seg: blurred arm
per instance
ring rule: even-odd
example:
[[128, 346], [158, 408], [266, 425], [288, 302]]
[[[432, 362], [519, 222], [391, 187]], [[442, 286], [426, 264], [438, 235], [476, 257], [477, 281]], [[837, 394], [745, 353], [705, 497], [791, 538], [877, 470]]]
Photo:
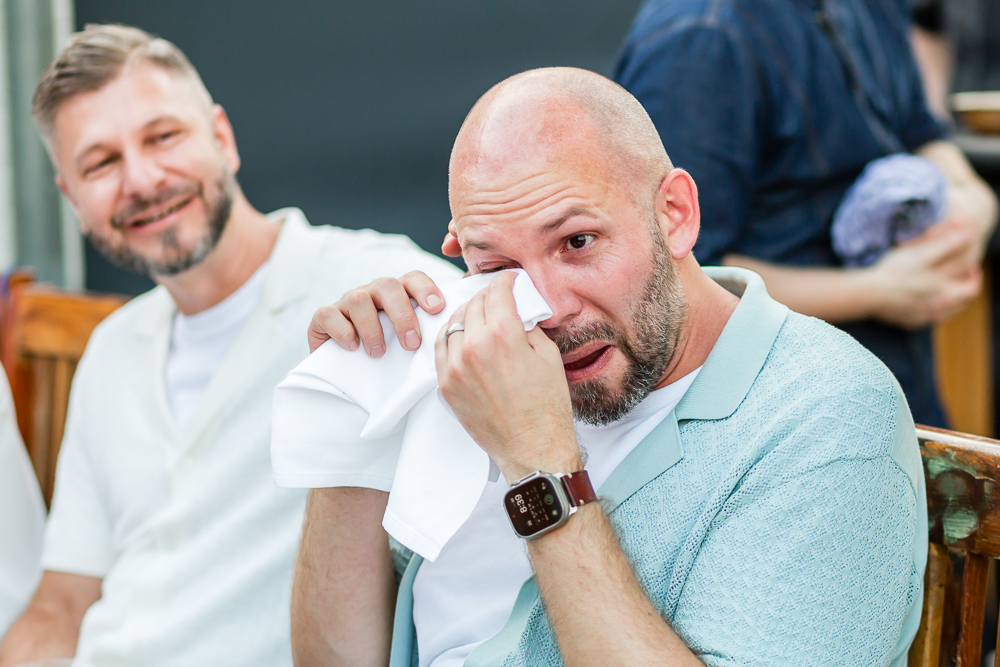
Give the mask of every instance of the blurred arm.
[[910, 44], [919, 70], [929, 109], [934, 116], [941, 120], [947, 120], [950, 116], [947, 99], [951, 83], [953, 56], [950, 45], [944, 36], [914, 25], [910, 31]]
[[371, 489], [352, 487], [313, 489], [310, 495], [293, 585], [291, 605], [291, 634], [294, 664], [298, 667], [354, 667], [383, 666], [388, 664], [395, 604], [396, 586], [387, 535], [380, 525], [388, 499], [388, 493]]
[[731, 254], [724, 256], [723, 263], [751, 269], [761, 275], [771, 295], [794, 310], [834, 323], [873, 318], [904, 328], [916, 328], [951, 318], [980, 292], [982, 279], [980, 266], [988, 239], [996, 223], [998, 209], [996, 196], [975, 172], [959, 149], [951, 142], [933, 141], [921, 147], [916, 153], [933, 162], [941, 169], [949, 183], [948, 210], [945, 219], [916, 239], [891, 249], [876, 265], [863, 269], [780, 266], [745, 256]]
[[944, 174], [949, 183], [949, 209], [943, 222], [967, 229], [973, 238], [973, 251], [969, 258], [970, 263], [978, 265], [981, 261], [988, 240], [997, 222], [998, 208], [997, 197], [990, 187], [980, 178], [959, 148], [955, 144], [945, 141], [931, 141], [920, 147], [915, 153], [936, 164]]
[[751, 269], [761, 275], [771, 296], [795, 311], [834, 323], [874, 319], [902, 328], [915, 329], [952, 317], [980, 292], [982, 277], [978, 264], [970, 265], [967, 259], [972, 241], [969, 231], [938, 225], [916, 239], [891, 249], [873, 266], [861, 269], [783, 266], [741, 255], [729, 254], [724, 257], [723, 264]]
[[70, 658], [75, 655], [80, 626], [84, 615], [88, 608], [101, 597], [101, 579], [83, 575], [46, 571], [34, 596], [25, 611], [11, 628], [0, 644], [0, 667], [9, 667], [47, 658]]

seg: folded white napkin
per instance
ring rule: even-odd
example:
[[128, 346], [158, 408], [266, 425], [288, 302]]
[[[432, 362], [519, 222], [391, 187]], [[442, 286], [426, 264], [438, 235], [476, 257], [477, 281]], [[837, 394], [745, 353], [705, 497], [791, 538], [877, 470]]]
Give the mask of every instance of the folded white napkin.
[[[470, 515], [485, 488], [490, 470], [489, 456], [470, 438], [439, 394], [434, 351], [436, 336], [457, 308], [472, 298], [499, 274], [493, 273], [469, 277], [441, 287], [446, 303], [444, 311], [433, 316], [416, 307], [423, 343], [414, 353], [400, 347], [388, 318], [380, 312], [387, 347], [384, 356], [374, 360], [361, 350], [349, 352], [329, 340], [292, 371], [275, 390], [271, 449], [274, 478], [277, 486], [316, 488], [357, 485], [391, 492], [382, 525], [399, 542], [432, 562]], [[518, 269], [513, 291], [519, 315], [527, 331], [553, 314], [524, 271]]]

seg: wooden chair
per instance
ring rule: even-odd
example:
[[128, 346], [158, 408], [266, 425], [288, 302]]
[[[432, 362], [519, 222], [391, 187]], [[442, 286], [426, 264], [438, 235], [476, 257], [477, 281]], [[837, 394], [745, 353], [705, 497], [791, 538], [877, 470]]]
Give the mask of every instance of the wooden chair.
[[937, 375], [941, 397], [951, 426], [958, 431], [986, 436], [994, 435], [994, 398], [992, 312], [989, 276], [993, 268], [987, 263], [984, 267], [984, 287], [980, 294], [961, 312], [950, 320], [934, 326], [934, 343]]
[[987, 574], [991, 559], [1000, 558], [1000, 441], [938, 429], [917, 427], [927, 486], [930, 545], [925, 581], [924, 609], [918, 634], [909, 652], [909, 667], [979, 667], [987, 592]]
[[47, 506], [51, 500], [57, 459], [64, 427], [71, 381], [78, 362], [93, 330], [104, 318], [126, 301], [124, 296], [72, 294], [22, 281], [10, 286], [8, 298], [0, 309], [3, 314], [0, 357], [10, 382], [19, 426], [37, 475]]

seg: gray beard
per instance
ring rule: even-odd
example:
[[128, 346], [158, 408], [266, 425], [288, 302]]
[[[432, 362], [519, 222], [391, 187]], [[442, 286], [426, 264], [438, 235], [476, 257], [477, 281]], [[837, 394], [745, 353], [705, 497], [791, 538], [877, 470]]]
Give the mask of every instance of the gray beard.
[[[201, 263], [216, 246], [230, 218], [235, 193], [235, 179], [227, 170], [217, 181], [219, 196], [215, 202], [209, 204], [204, 195], [204, 187], [199, 186], [194, 193], [205, 202], [207, 210], [207, 226], [202, 236], [193, 247], [185, 248], [180, 245], [175, 228], [164, 230], [158, 237], [166, 259], [162, 261], [155, 261], [143, 256], [126, 245], [117, 245], [90, 231], [85, 232], [85, 236], [106, 259], [118, 267], [153, 278], [159, 276], [173, 276]], [[166, 192], [148, 201], [138, 203], [116, 218], [131, 218], [173, 196], [174, 192]], [[112, 226], [119, 224], [113, 218]]]
[[617, 327], [606, 322], [554, 334], [553, 339], [564, 355], [592, 340], [610, 341], [625, 356], [628, 366], [619, 388], [608, 387], [605, 380], [587, 380], [571, 385], [570, 392], [574, 413], [577, 419], [595, 426], [608, 425], [625, 417], [646, 398], [660, 379], [673, 358], [683, 318], [686, 312], [686, 301], [675, 263], [668, 253], [663, 237], [658, 228], [653, 228], [653, 273], [646, 285], [643, 295], [633, 314], [632, 321], [633, 339]]

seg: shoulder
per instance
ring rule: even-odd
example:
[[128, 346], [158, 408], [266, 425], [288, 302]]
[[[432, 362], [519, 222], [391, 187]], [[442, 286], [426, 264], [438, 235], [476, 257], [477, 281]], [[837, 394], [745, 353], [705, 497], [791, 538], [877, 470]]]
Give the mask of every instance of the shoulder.
[[793, 457], [807, 448], [815, 464], [848, 458], [896, 457], [902, 442], [916, 444], [912, 419], [898, 382], [881, 361], [846, 333], [820, 320], [790, 312], [772, 346], [771, 352], [741, 407], [745, 417], [756, 413], [763, 433], [774, 435], [773, 444]]
[[845, 394], [854, 396], [860, 393], [896, 394], [900, 389], [888, 368], [876, 357], [847, 333], [821, 320], [793, 312], [789, 312], [773, 344], [766, 366], [772, 372], [779, 372], [789, 383], [808, 382], [818, 383], [818, 392], [825, 396]]
[[370, 229], [354, 230], [324, 225], [315, 227], [310, 230], [317, 242], [324, 244], [320, 262], [320, 269], [326, 276], [343, 278], [348, 284], [348, 289], [364, 284], [381, 277], [398, 277], [410, 271], [421, 270], [438, 282], [450, 282], [461, 277], [462, 271], [449, 262], [424, 250], [405, 235], [381, 233]]
[[120, 350], [120, 346], [135, 336], [139, 331], [153, 322], [167, 321], [173, 314], [175, 307], [171, 298], [165, 287], [157, 286], [151, 290], [135, 297], [113, 312], [95, 328], [89, 339], [85, 356], [94, 356], [103, 352], [110, 352], [116, 355]]
[[[620, 52], [614, 79], [627, 88], [639, 85], [650, 77], [658, 81], [665, 73], [684, 78], [698, 78], [709, 76], [730, 78], [735, 70], [751, 70], [759, 65], [752, 45], [753, 27], [743, 19], [747, 12], [742, 6], [744, 0], [672, 0], [647, 3], [636, 18]], [[686, 96], [698, 94], [699, 88], [684, 91]], [[770, 0], [761, 0], [766, 6]]]
[[73, 375], [71, 401], [100, 400], [100, 392], [107, 389], [109, 381], [132, 375], [136, 372], [144, 349], [143, 344], [155, 335], [158, 330], [169, 326], [175, 307], [170, 295], [162, 285], [132, 299], [113, 312], [93, 330]]
[[746, 20], [749, 15], [759, 19], [762, 13], [775, 13], [780, 8], [773, 6], [781, 0], [649, 0], [642, 7], [633, 22], [625, 42], [626, 48], [659, 43], [686, 33], [701, 32], [722, 37], [739, 35], [752, 27]]

